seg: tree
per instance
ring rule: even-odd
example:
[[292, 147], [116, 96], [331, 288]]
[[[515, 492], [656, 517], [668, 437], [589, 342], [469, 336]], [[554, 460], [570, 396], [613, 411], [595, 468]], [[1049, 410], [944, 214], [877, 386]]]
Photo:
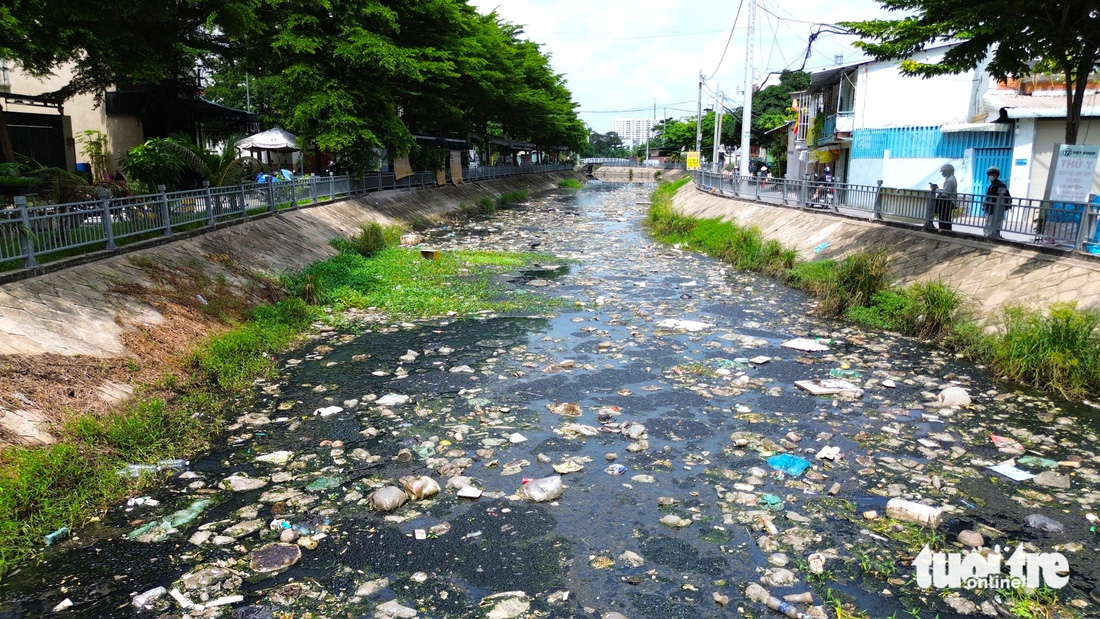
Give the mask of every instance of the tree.
[[[945, 74], [956, 74], [976, 68], [989, 58], [986, 70], [998, 80], [1021, 77], [1053, 68], [1064, 75], [1067, 104], [1065, 143], [1076, 143], [1089, 75], [1100, 61], [1100, 7], [1095, 0], [977, 0], [971, 3], [952, 0], [878, 0], [888, 10], [915, 11], [915, 15], [899, 19], [841, 23], [864, 38], [856, 45], [879, 60], [902, 60], [901, 69], [904, 74], [928, 77]], [[938, 63], [922, 63], [911, 60], [912, 55], [937, 42], [960, 41], [948, 50]]]
[[[146, 117], [170, 120], [179, 96], [194, 96], [198, 86], [194, 73], [197, 63], [227, 53], [229, 39], [241, 36], [257, 22], [251, 12], [257, 0], [169, 0], [163, 3], [143, 0], [19, 0], [0, 5], [0, 57], [13, 59], [30, 75], [38, 77], [49, 75], [59, 64], [71, 63], [73, 76], [69, 83], [50, 95], [63, 99], [79, 93], [101, 93], [111, 86], [121, 85], [147, 91], [146, 105], [157, 110]], [[2, 110], [0, 110], [0, 137], [5, 159], [12, 157]]]
[[601, 158], [620, 157], [625, 157], [627, 154], [627, 149], [623, 147], [621, 139], [617, 132], [611, 131], [604, 134], [594, 131], [590, 131], [587, 143], [581, 151], [584, 157], [597, 157]]

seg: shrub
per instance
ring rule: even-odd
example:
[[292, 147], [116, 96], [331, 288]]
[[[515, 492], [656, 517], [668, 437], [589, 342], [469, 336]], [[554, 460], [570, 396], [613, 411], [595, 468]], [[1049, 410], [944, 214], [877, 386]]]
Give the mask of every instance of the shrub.
[[361, 226], [359, 234], [351, 240], [350, 246], [356, 252], [365, 257], [371, 257], [389, 246], [395, 245], [399, 242], [400, 230], [392, 227], [387, 228], [376, 222], [372, 222]]
[[963, 306], [963, 296], [955, 289], [950, 288], [941, 281], [915, 283], [906, 290], [906, 296], [912, 301], [909, 310], [904, 314], [905, 322], [901, 327], [902, 333], [927, 339], [941, 339], [947, 336], [960, 321], [960, 312]]
[[832, 284], [821, 297], [818, 310], [823, 315], [836, 317], [843, 316], [850, 307], [868, 305], [873, 294], [884, 289], [889, 285], [891, 277], [891, 262], [889, 250], [877, 248], [869, 251], [859, 251], [849, 255], [837, 266], [835, 279]]
[[572, 178], [567, 178], [559, 181], [559, 187], [566, 189], [581, 189], [583, 185], [579, 180]]
[[913, 299], [909, 295], [893, 290], [882, 290], [873, 294], [869, 306], [857, 306], [848, 308], [845, 317], [855, 323], [865, 327], [883, 330], [900, 330], [900, 325], [904, 324], [911, 312], [914, 305]]
[[529, 195], [529, 191], [525, 190], [516, 190], [518, 191], [507, 192], [499, 196], [497, 200], [499, 205], [502, 207], [508, 206], [522, 202], [528, 199]]
[[497, 205], [493, 200], [487, 197], [482, 197], [477, 200], [476, 203], [481, 212], [488, 214], [496, 213]]
[[1090, 310], [1078, 310], [1073, 302], [1060, 302], [1052, 305], [1048, 314], [1015, 307], [1005, 309], [1003, 331], [992, 347], [991, 364], [997, 372], [1010, 380], [1059, 394], [1069, 400], [1100, 392], [1100, 313]]

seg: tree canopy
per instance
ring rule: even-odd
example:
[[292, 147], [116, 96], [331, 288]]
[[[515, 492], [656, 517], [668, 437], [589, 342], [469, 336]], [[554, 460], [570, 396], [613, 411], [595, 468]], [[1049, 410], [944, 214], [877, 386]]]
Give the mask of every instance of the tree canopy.
[[[499, 130], [507, 137], [546, 146], [569, 146], [579, 151], [588, 136], [563, 77], [551, 69], [549, 56], [524, 37], [522, 27], [505, 22], [496, 14], [481, 15], [465, 0], [178, 0], [154, 5], [140, 0], [15, 0], [0, 5], [0, 57], [12, 58], [31, 75], [44, 76], [64, 62], [73, 66], [73, 79], [55, 94], [63, 98], [81, 92], [101, 93], [112, 86], [144, 91], [146, 107], [201, 95], [234, 107], [245, 108], [245, 81], [263, 123], [283, 126], [314, 146], [357, 163], [366, 162], [376, 147], [404, 154], [415, 148], [414, 134], [464, 138], [472, 132], [484, 137]], [[195, 76], [200, 69], [213, 75], [209, 84]]]
[[[961, 73], [978, 67], [988, 59], [987, 71], [997, 79], [1023, 77], [1037, 72], [1056, 71], [1064, 75], [1067, 101], [1066, 143], [1076, 143], [1089, 74], [1100, 64], [1100, 5], [1094, 0], [976, 0], [972, 2], [945, 0], [878, 0], [886, 9], [915, 13], [900, 19], [841, 23], [864, 38], [856, 45], [879, 60], [902, 60], [901, 69], [906, 75], [929, 76]], [[937, 63], [913, 62], [912, 56], [932, 45], [957, 40]]]

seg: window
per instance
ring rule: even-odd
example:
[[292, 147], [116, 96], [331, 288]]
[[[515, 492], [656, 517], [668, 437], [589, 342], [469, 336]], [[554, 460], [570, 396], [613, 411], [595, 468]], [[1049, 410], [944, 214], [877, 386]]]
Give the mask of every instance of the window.
[[136, 91], [122, 91], [116, 90], [107, 92], [105, 98], [105, 111], [107, 116], [136, 116], [141, 114], [142, 106], [143, 102], [141, 93]]

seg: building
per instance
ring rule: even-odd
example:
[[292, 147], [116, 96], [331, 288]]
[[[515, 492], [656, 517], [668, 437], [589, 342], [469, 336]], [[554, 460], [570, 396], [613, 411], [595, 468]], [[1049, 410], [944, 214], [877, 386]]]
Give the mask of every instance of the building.
[[[1043, 198], [1053, 147], [1064, 140], [1065, 104], [1064, 88], [1047, 76], [999, 84], [986, 73], [984, 64], [963, 74], [923, 78], [902, 75], [895, 61], [861, 61], [812, 73], [810, 88], [795, 95], [800, 117], [788, 145], [788, 179], [812, 176], [829, 166], [838, 182], [874, 186], [879, 180], [887, 187], [924, 189], [940, 179], [939, 168], [947, 162], [955, 166], [960, 192], [983, 193], [987, 184], [984, 170], [996, 165], [1014, 197]], [[1078, 142], [1082, 144], [1100, 144], [1100, 100], [1098, 80], [1086, 96]], [[919, 62], [935, 63], [950, 48], [950, 44], [925, 50], [913, 58]], [[1100, 194], [1100, 177], [1094, 182], [1094, 191]]]
[[[211, 142], [226, 135], [254, 133], [259, 129], [255, 115], [206, 100], [197, 94], [154, 96], [147, 92], [114, 88], [100, 93], [77, 94], [62, 102], [43, 96], [67, 86], [72, 77], [72, 66], [57, 66], [53, 75], [40, 79], [30, 76], [9, 60], [0, 60], [0, 104], [9, 118], [9, 130], [15, 151], [45, 164], [73, 170], [76, 164], [85, 160], [78, 142], [86, 129], [100, 131], [108, 136], [108, 174], [118, 169], [118, 161], [133, 147], [152, 137], [165, 137], [180, 130], [198, 143]], [[24, 127], [14, 126], [11, 118], [23, 122]], [[54, 108], [57, 113], [43, 112], [43, 108]]]
[[645, 144], [651, 133], [654, 122], [651, 118], [633, 118], [631, 119], [616, 119], [612, 121], [612, 131], [618, 134], [624, 146], [631, 147]]

